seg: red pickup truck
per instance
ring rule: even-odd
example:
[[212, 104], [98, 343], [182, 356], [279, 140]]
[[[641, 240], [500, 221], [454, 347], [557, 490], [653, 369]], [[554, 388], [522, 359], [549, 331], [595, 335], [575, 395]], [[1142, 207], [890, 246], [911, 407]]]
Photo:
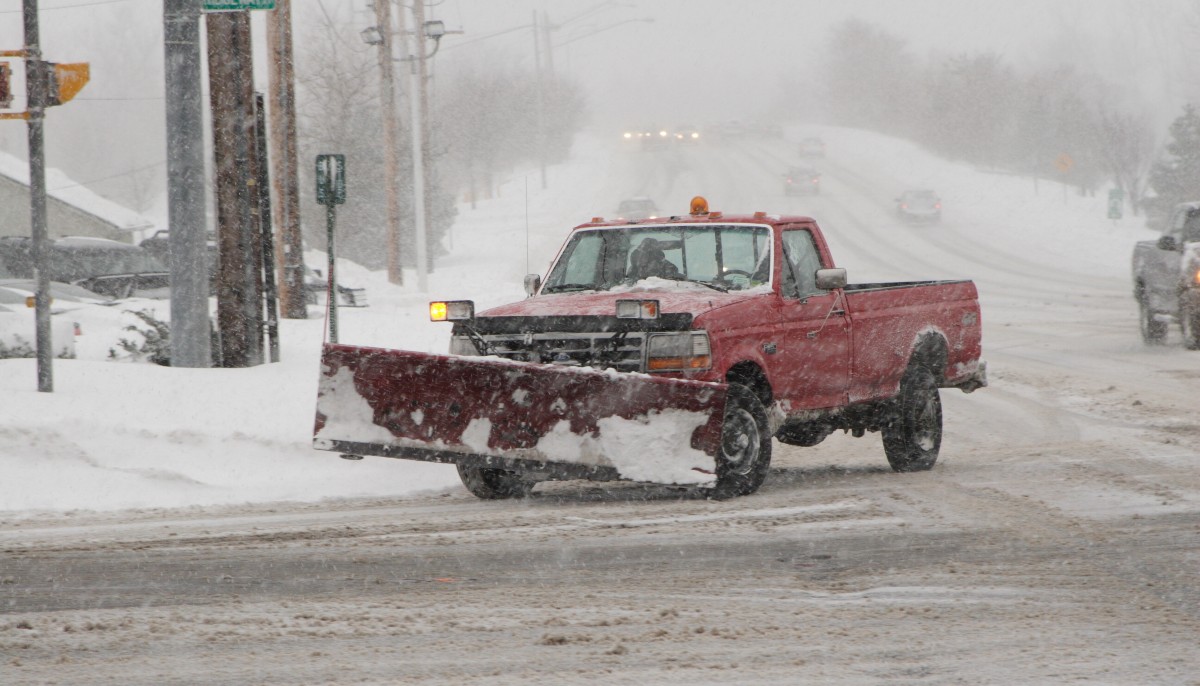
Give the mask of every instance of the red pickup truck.
[[772, 437], [788, 445], [813, 446], [838, 428], [855, 434], [882, 431], [885, 455], [895, 471], [929, 470], [937, 459], [943, 432], [939, 387], [971, 391], [986, 385], [986, 365], [981, 360], [981, 321], [976, 289], [970, 280], [847, 284], [845, 269], [837, 268], [816, 222], [808, 217], [767, 215], [723, 216], [697, 198], [691, 214], [630, 222], [593, 220], [574, 229], [544, 279], [526, 276], [527, 300], [476, 313], [470, 301], [431, 304], [431, 316], [455, 322], [449, 356], [349, 346], [326, 345], [314, 445], [352, 458], [366, 454], [455, 463], [468, 490], [482, 498], [521, 497], [541, 480], [583, 478], [702, 484], [717, 498], [753, 493], [769, 471]]

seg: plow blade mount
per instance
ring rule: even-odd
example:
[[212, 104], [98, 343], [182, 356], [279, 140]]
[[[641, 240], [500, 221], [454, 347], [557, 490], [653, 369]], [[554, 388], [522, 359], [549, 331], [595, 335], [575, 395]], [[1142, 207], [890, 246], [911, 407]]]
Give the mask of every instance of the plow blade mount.
[[647, 375], [511, 361], [495, 358], [436, 355], [409, 351], [328, 344], [323, 349], [314, 439], [315, 448], [354, 455], [371, 455], [507, 469], [543, 479], [622, 479], [663, 483], [700, 484], [713, 482], [727, 390], [724, 384], [653, 377]]

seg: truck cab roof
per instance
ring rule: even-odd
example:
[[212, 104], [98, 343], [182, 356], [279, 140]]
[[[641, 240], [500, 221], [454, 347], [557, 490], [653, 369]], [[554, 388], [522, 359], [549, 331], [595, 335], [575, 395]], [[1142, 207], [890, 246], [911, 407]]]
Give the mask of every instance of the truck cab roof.
[[603, 217], [594, 217], [589, 221], [574, 227], [575, 230], [603, 227], [620, 227], [632, 224], [745, 224], [776, 226], [790, 224], [815, 222], [811, 217], [796, 215], [774, 215], [763, 212], [755, 212], [751, 214], [727, 214], [718, 211], [699, 214], [681, 214], [633, 221], [620, 219], [607, 219]]

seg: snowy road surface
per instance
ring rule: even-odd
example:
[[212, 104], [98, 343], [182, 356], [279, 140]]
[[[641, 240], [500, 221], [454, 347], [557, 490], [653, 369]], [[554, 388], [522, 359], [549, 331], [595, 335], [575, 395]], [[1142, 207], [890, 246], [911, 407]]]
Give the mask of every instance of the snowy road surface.
[[[157, 475], [170, 474], [180, 508], [120, 510], [69, 493], [58, 507], [0, 508], [0, 683], [300, 683], [557, 684], [1004, 683], [1200, 684], [1200, 400], [1200, 354], [1182, 350], [1175, 330], [1167, 347], [1142, 346], [1127, 273], [1131, 243], [1148, 235], [1133, 221], [1116, 226], [1105, 220], [1103, 198], [1063, 197], [1056, 185], [956, 168], [900, 142], [829, 128], [820, 197], [786, 198], [780, 176], [793, 157], [794, 144], [755, 138], [658, 153], [612, 154], [602, 142], [582, 143], [572, 164], [552, 170], [551, 190], [533, 198], [532, 271], [541, 271], [569, 226], [639, 194], [681, 212], [694, 193], [707, 194], [714, 209], [810, 214], [820, 221], [851, 281], [972, 277], [980, 286], [991, 387], [972, 394], [944, 393], [946, 432], [939, 464], [929, 473], [893, 474], [886, 466], [878, 437], [834, 436], [812, 449], [777, 446], [772, 470], [760, 494], [725, 502], [710, 502], [686, 490], [628, 484], [545, 483], [523, 502], [477, 502], [441, 467], [432, 478], [407, 461], [322, 459], [340, 476], [307, 484], [308, 497], [241, 495], [241, 505], [191, 471], [164, 451]], [[431, 280], [441, 297], [478, 297], [483, 306], [519, 297], [523, 260], [521, 200], [510, 186], [505, 197], [460, 215], [453, 254]], [[263, 479], [259, 493], [278, 493], [268, 481], [302, 481], [311, 451], [280, 463], [293, 439], [241, 426], [215, 457], [242, 479]], [[935, 187], [946, 203], [942, 225], [911, 227], [893, 219], [891, 199], [908, 187]], [[375, 298], [370, 312], [348, 314], [344, 331], [367, 342], [396, 345], [396, 332], [365, 318], [398, 301], [419, 310], [425, 294]], [[419, 313], [400, 316], [405, 347], [443, 351], [448, 331], [419, 325]], [[150, 444], [159, 434], [153, 426], [105, 438]], [[167, 445], [184, 451], [206, 439], [186, 432]], [[122, 472], [154, 483], [141, 463]], [[9, 427], [0, 446], [18, 443], [22, 433]], [[357, 477], [360, 491], [337, 490]]]
[[482, 503], [460, 491], [399, 501], [357, 501], [331, 505], [88, 517], [85, 521], [25, 522], [0, 536], [4, 559], [0, 646], [7, 683], [479, 683], [775, 684], [786, 683], [1195, 683], [1200, 665], [1195, 646], [1200, 624], [1195, 499], [1200, 484], [1191, 459], [1148, 460], [1129, 449], [1095, 464], [1095, 445], [1082, 441], [976, 449], [928, 473], [896, 475], [850, 440], [815, 451], [785, 450], [760, 495], [714, 503], [664, 488], [567, 484], [541, 488], [528, 502]]

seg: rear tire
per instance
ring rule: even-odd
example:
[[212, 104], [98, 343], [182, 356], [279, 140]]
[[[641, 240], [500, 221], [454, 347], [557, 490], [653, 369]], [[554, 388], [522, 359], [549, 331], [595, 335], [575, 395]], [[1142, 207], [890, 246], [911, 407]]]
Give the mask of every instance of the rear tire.
[[924, 366], [915, 366], [907, 370], [901, 382], [896, 414], [892, 422], [882, 429], [883, 444], [887, 460], [895, 472], [925, 471], [933, 467], [939, 455], [942, 432], [942, 410], [938, 386], [933, 373]]
[[1147, 345], [1162, 345], [1169, 329], [1166, 324], [1155, 319], [1155, 314], [1151, 308], [1145, 295], [1141, 294], [1138, 298], [1140, 330], [1143, 342]]
[[528, 496], [535, 484], [531, 482], [524, 481], [518, 473], [500, 469], [457, 465], [457, 469], [463, 485], [476, 497], [487, 500], [521, 498]]
[[725, 499], [753, 493], [762, 485], [769, 467], [771, 455], [771, 438], [764, 408], [758, 397], [746, 387], [732, 383], [728, 388], [721, 439], [716, 461], [717, 482], [709, 494], [713, 499]]
[[1184, 348], [1191, 350], [1196, 350], [1200, 349], [1200, 311], [1193, 310], [1183, 303], [1180, 303], [1179, 316]]

